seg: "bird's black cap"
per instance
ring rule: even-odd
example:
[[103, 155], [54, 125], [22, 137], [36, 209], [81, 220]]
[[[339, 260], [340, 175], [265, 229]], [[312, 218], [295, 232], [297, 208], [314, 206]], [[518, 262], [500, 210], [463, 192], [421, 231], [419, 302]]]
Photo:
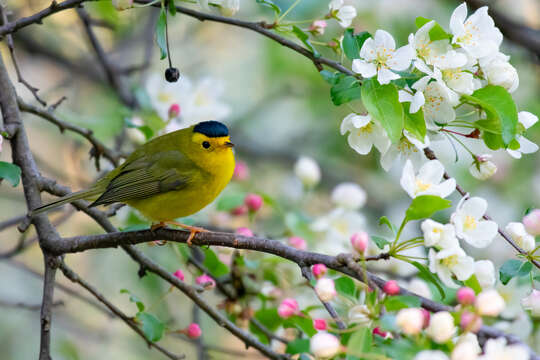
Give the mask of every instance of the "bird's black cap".
[[225, 125], [220, 122], [216, 121], [205, 121], [199, 123], [194, 127], [193, 131], [205, 135], [209, 137], [223, 137], [229, 135], [228, 129]]

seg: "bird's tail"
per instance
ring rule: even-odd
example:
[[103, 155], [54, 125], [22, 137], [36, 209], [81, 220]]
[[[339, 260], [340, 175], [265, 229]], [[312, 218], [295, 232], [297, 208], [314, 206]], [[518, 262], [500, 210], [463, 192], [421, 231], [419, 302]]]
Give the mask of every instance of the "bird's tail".
[[98, 189], [88, 189], [90, 190], [85, 190], [69, 194], [62, 197], [48, 204], [44, 205], [32, 210], [28, 215], [32, 216], [47, 212], [53, 209], [61, 206], [68, 203], [71, 203], [77, 200], [91, 200], [95, 198], [101, 194], [102, 190]]

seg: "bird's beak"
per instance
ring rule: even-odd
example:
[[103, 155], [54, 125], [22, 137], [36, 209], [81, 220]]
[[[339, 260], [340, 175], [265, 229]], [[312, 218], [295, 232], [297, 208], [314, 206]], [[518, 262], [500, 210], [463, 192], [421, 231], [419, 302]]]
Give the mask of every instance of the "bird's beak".
[[232, 142], [228, 141], [227, 140], [224, 144], [225, 146], [230, 148], [234, 147], [234, 144]]

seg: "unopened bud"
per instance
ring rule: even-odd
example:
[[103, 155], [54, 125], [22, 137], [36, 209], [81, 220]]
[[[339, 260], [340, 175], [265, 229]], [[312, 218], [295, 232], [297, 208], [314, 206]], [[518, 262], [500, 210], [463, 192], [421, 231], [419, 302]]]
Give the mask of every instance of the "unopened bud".
[[384, 292], [389, 295], [396, 295], [400, 293], [400, 288], [396, 280], [389, 280], [384, 284], [383, 289]]
[[310, 341], [310, 352], [318, 358], [326, 359], [331, 358], [338, 354], [341, 349], [341, 345], [339, 339], [335, 336], [329, 333], [325, 332], [319, 332], [313, 336]]
[[316, 330], [322, 331], [327, 329], [327, 323], [325, 319], [314, 319], [313, 321], [313, 325]]
[[476, 296], [474, 290], [468, 287], [461, 287], [457, 292], [456, 296], [458, 301], [461, 305], [470, 305], [474, 303]]
[[534, 209], [526, 215], [523, 219], [523, 223], [527, 232], [532, 235], [535, 236], [539, 236], [540, 234], [540, 209]]
[[278, 307], [278, 315], [282, 318], [288, 318], [296, 314], [299, 310], [299, 306], [296, 300], [292, 298], [285, 298]]
[[369, 243], [369, 236], [366, 231], [361, 231], [356, 233], [355, 233], [351, 236], [350, 241], [352, 246], [358, 253], [363, 254], [367, 251]]
[[335, 289], [335, 285], [333, 280], [329, 278], [322, 278], [317, 281], [317, 282], [315, 286], [315, 290], [320, 299], [325, 302], [331, 301], [337, 294], [336, 290]]
[[180, 105], [176, 103], [173, 103], [169, 108], [168, 114], [169, 118], [170, 120], [179, 116], [181, 111]]
[[183, 272], [179, 269], [173, 273], [173, 277], [174, 276], [180, 280], [180, 281], [184, 281], [184, 277], [185, 279]]
[[469, 331], [474, 333], [478, 332], [481, 327], [483, 323], [482, 317], [478, 315], [468, 311], [464, 311], [461, 315], [460, 320], [460, 326], [463, 330], [464, 331]]
[[207, 290], [213, 289], [216, 285], [215, 280], [211, 277], [205, 274], [202, 275], [196, 278], [196, 282], [198, 285], [205, 286], [203, 287]]
[[307, 245], [306, 241], [303, 238], [295, 236], [294, 237], [290, 237], [288, 240], [289, 245], [299, 250], [305, 250], [307, 249]]
[[197, 323], [191, 323], [187, 328], [186, 334], [189, 338], [193, 339], [197, 339], [198, 338], [202, 335], [202, 331], [200, 327]]
[[249, 169], [247, 164], [243, 161], [237, 161], [235, 167], [233, 175], [234, 180], [242, 181], [247, 180], [249, 177]]
[[315, 264], [314, 266], [313, 264], [312, 271], [313, 275], [318, 279], [324, 276], [327, 272], [327, 267], [323, 264]]
[[327, 22], [324, 20], [315, 20], [310, 26], [308, 30], [311, 33], [315, 36], [318, 36], [323, 35], [327, 26]]
[[256, 194], [251, 193], [251, 194], [246, 195], [245, 200], [244, 198], [244, 203], [248, 208], [251, 212], [256, 212], [261, 208], [263, 204], [263, 200], [261, 196]]
[[245, 227], [240, 227], [236, 229], [235, 233], [242, 236], [249, 237], [253, 237], [254, 235], [252, 231], [249, 228]]

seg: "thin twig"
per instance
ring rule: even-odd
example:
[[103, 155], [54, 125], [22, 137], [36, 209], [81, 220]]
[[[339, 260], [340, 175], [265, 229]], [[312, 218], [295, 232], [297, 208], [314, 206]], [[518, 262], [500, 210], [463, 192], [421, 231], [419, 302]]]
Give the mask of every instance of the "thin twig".
[[33, 105], [25, 103], [22, 99], [18, 98], [18, 105], [21, 111], [30, 113], [40, 117], [43, 119], [48, 121], [57, 126], [61, 132], [67, 130], [79, 134], [89, 141], [92, 145], [98, 158], [102, 155], [117, 167], [120, 156], [119, 154], [105, 145], [93, 135], [93, 131], [64, 121], [60, 119], [51, 111], [39, 108]]
[[[0, 299], [0, 307], [15, 308], [33, 311], [36, 311], [41, 309], [41, 304], [31, 304], [23, 302], [14, 302]], [[52, 307], [56, 307], [65, 305], [63, 301], [57, 301], [52, 303]]]
[[[45, 107], [47, 105], [45, 101], [39, 97], [38, 93], [39, 89], [29, 84], [23, 77], [20, 70], [15, 53], [12, 35], [8, 34], [6, 37], [7, 39], [7, 43], [8, 47], [16, 73], [19, 82], [23, 84], [33, 95], [36, 100]], [[4, 6], [0, 4], [0, 19], [3, 25], [7, 24], [8, 22], [6, 10]]]
[[[523, 249], [515, 242], [513, 240], [509, 235], [498, 226], [497, 230], [501, 237], [515, 249], [519, 253], [527, 257], [527, 259], [538, 268], [540, 269], [540, 262], [527, 256], [530, 254]], [[437, 160], [435, 153], [429, 148], [425, 148], [424, 153], [427, 158], [431, 160]], [[469, 195], [459, 184], [456, 184], [456, 189], [463, 198]], [[486, 220], [492, 221], [492, 218], [486, 214], [482, 217]], [[449, 174], [446, 172], [442, 175], [446, 179], [450, 178]]]
[[62, 261], [59, 265], [59, 267], [64, 275], [73, 282], [78, 284], [92, 294], [96, 299], [102, 303], [114, 314], [123, 321], [135, 332], [144, 339], [149, 347], [153, 347], [169, 358], [175, 360], [185, 359], [185, 355], [177, 355], [172, 353], [166, 349], [150, 340], [133, 320], [133, 319], [125, 314], [118, 308], [110, 302], [94, 287], [82, 278], [71, 269]]

